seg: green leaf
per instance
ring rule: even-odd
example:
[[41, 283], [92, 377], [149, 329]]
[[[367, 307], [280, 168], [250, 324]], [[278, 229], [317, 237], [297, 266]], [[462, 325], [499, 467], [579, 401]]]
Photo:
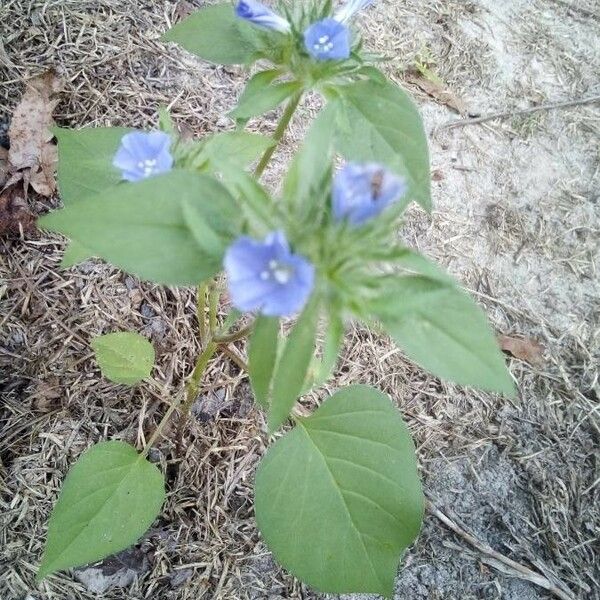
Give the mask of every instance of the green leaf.
[[134, 385], [149, 377], [155, 361], [155, 352], [151, 343], [145, 337], [133, 332], [118, 332], [99, 336], [93, 339], [91, 344], [102, 372], [105, 377], [114, 382], [129, 385]]
[[427, 139], [419, 112], [410, 97], [400, 88], [390, 83], [382, 84], [367, 80], [337, 87], [341, 97], [336, 144], [337, 151], [348, 161], [380, 163], [404, 177], [409, 185], [410, 197], [418, 202], [427, 210], [431, 209], [429, 155]]
[[205, 141], [203, 152], [208, 156], [209, 160], [217, 166], [225, 161], [238, 168], [243, 169], [256, 160], [269, 148], [274, 144], [274, 140], [266, 136], [245, 131], [236, 131], [216, 134]]
[[151, 525], [159, 512], [165, 497], [163, 476], [157, 467], [146, 460], [130, 445], [119, 441], [109, 441], [97, 444], [84, 453], [70, 470], [66, 478], [58, 501], [51, 515], [44, 555], [37, 577], [39, 581], [52, 572], [94, 562], [124, 549], [135, 543]]
[[141, 278], [168, 285], [195, 285], [211, 277], [222, 269], [222, 251], [214, 254], [198, 243], [198, 235], [189, 228], [200, 220], [222, 240], [221, 249], [238, 235], [241, 222], [240, 211], [235, 201], [226, 189], [212, 177], [179, 170], [135, 183], [122, 183], [106, 192], [45, 216], [38, 221], [41, 227], [62, 233], [89, 249], [91, 253]]
[[75, 266], [75, 265], [95, 257], [93, 253], [76, 241], [69, 241], [66, 247], [60, 264], [61, 268], [66, 269]]
[[240, 98], [236, 107], [230, 114], [232, 118], [240, 120], [247, 120], [253, 117], [262, 115], [267, 112], [276, 108], [286, 100], [302, 89], [302, 84], [297, 81], [291, 81], [279, 83], [272, 83], [274, 77], [278, 76], [280, 72], [274, 71], [266, 71], [258, 73], [251, 78]]
[[352, 386], [335, 394], [311, 417], [299, 420], [299, 424], [271, 447], [259, 467], [256, 479], [256, 519], [263, 537], [279, 562], [301, 580], [324, 593], [377, 593], [392, 597], [394, 580], [402, 553], [418, 534], [423, 514], [424, 502], [416, 466], [414, 447], [408, 429], [387, 396], [368, 386]]
[[336, 103], [329, 103], [319, 114], [310, 128], [303, 144], [293, 160], [284, 183], [284, 197], [294, 214], [302, 213], [307, 214], [311, 208], [319, 199], [318, 191], [322, 188], [324, 183], [331, 175], [331, 163], [333, 155], [333, 140], [337, 107]]
[[314, 300], [307, 305], [290, 334], [287, 340], [273, 378], [272, 396], [268, 419], [268, 427], [270, 432], [274, 431], [286, 420], [303, 388], [309, 366], [314, 353], [316, 332], [319, 312], [319, 303]]
[[505, 361], [484, 313], [470, 297], [456, 287], [441, 280], [420, 276], [405, 276], [390, 279], [377, 299], [370, 304], [370, 311], [407, 355], [417, 363], [437, 376], [460, 384], [511, 395], [515, 393], [514, 383], [505, 365]]
[[63, 204], [67, 206], [93, 196], [117, 184], [121, 179], [121, 174], [112, 164], [113, 158], [120, 144], [122, 137], [132, 129], [118, 127], [98, 128], [86, 128], [77, 130], [54, 127], [52, 131], [58, 141], [59, 160], [58, 165], [58, 184]]
[[177, 24], [164, 34], [163, 41], [174, 41], [188, 51], [207, 61], [219, 64], [247, 64], [256, 59], [263, 47], [262, 37], [257, 29], [236, 16], [232, 3], [222, 3], [200, 9], [181, 22]]
[[268, 409], [269, 405], [269, 394], [272, 377], [276, 362], [277, 355], [279, 328], [279, 319], [259, 316], [255, 323], [253, 332], [249, 342], [248, 356], [249, 362], [249, 374], [252, 387], [256, 400], [263, 408]]

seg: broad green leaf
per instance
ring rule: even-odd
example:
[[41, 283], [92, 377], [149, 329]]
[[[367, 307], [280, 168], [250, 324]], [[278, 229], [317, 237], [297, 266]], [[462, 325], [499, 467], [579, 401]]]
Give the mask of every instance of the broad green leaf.
[[295, 214], [301, 212], [305, 214], [309, 212], [312, 205], [318, 201], [320, 191], [326, 178], [331, 176], [331, 163], [333, 152], [333, 140], [337, 107], [336, 103], [329, 103], [319, 114], [310, 128], [303, 144], [293, 160], [284, 183], [284, 198]]
[[416, 466], [414, 447], [409, 432], [400, 415], [387, 396], [368, 386], [352, 386], [335, 394], [311, 417], [299, 420], [298, 425], [270, 448], [259, 467], [256, 479], [256, 520], [264, 539], [280, 563], [304, 582], [325, 593], [377, 593], [390, 598], [401, 555], [418, 535], [423, 514], [424, 502]]
[[60, 264], [61, 268], [67, 269], [75, 265], [90, 259], [94, 257], [92, 252], [76, 241], [69, 241], [66, 247]]
[[44, 555], [37, 577], [38, 581], [56, 571], [91, 563], [123, 550], [136, 542], [150, 526], [158, 514], [165, 497], [163, 476], [157, 467], [146, 460], [130, 445], [119, 441], [110, 441], [97, 444], [84, 453], [67, 474], [60, 496], [50, 518]]
[[338, 115], [338, 130], [336, 138], [336, 150], [348, 161], [381, 163], [407, 179], [410, 198], [417, 201], [427, 210], [431, 209], [429, 150], [423, 124], [418, 110], [406, 92], [392, 83], [382, 84], [367, 80], [338, 87], [340, 108]]
[[89, 249], [91, 253], [141, 278], [168, 285], [195, 285], [213, 276], [222, 268], [222, 254], [209, 252], [197, 242], [198, 235], [189, 227], [200, 220], [223, 240], [223, 248], [238, 234], [241, 221], [240, 211], [235, 201], [226, 189], [212, 177], [179, 170], [135, 183], [122, 183], [106, 192], [45, 216], [38, 221], [41, 227], [62, 233]]
[[279, 332], [279, 319], [269, 317], [259, 316], [255, 323], [253, 332], [249, 342], [248, 356], [249, 362], [249, 374], [252, 387], [256, 400], [263, 408], [268, 409], [269, 405], [269, 393], [273, 372], [276, 364]]
[[59, 160], [58, 165], [58, 185], [63, 204], [67, 206], [97, 194], [117, 184], [121, 178], [121, 174], [112, 164], [113, 158], [120, 144], [121, 138], [132, 129], [118, 127], [73, 129], [65, 129], [56, 127], [52, 130], [58, 141]]
[[239, 169], [244, 169], [251, 163], [255, 161], [269, 148], [274, 144], [274, 140], [266, 136], [245, 131], [236, 131], [217, 134], [205, 140], [203, 153], [207, 155], [210, 161], [217, 166], [224, 161], [228, 162]]
[[[262, 79], [263, 73], [259, 73], [250, 80], [240, 98], [236, 107], [230, 114], [232, 118], [245, 121], [253, 117], [262, 115], [267, 112], [276, 108], [286, 100], [298, 92], [302, 89], [302, 83], [295, 81], [276, 83], [263, 84]], [[257, 78], [260, 78], [260, 83], [257, 82]]]
[[317, 301], [312, 300], [304, 310], [288, 337], [274, 375], [272, 389], [271, 403], [268, 415], [268, 427], [270, 432], [274, 431], [286, 420], [303, 388], [309, 366], [314, 353], [316, 332], [319, 314]]
[[227, 2], [203, 8], [195, 12], [180, 23], [177, 24], [164, 34], [163, 41], [174, 41], [188, 51], [207, 61], [219, 64], [244, 64], [249, 63], [256, 59], [263, 46], [261, 42], [262, 37], [256, 28], [236, 17], [233, 4]]
[[149, 377], [155, 361], [155, 352], [151, 343], [145, 337], [133, 332], [117, 332], [95, 337], [91, 344], [95, 352], [96, 358], [103, 375], [108, 379], [114, 382], [129, 385], [134, 385]]
[[421, 276], [402, 276], [390, 280], [377, 299], [370, 304], [370, 312], [382, 325], [400, 347], [417, 363], [437, 376], [461, 384], [514, 396], [515, 387], [495, 338], [485, 315], [470, 297], [456, 287], [442, 281]]

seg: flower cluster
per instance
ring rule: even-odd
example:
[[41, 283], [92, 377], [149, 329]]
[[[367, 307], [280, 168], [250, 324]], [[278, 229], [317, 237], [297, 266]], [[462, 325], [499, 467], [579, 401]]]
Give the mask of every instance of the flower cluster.
[[[234, 307], [242, 311], [257, 311], [268, 316], [292, 316], [302, 309], [313, 291], [315, 276], [315, 269], [308, 259], [291, 251], [284, 232], [272, 232], [262, 243], [245, 236], [239, 238], [231, 245], [226, 254], [224, 264], [228, 279], [229, 290]], [[405, 181], [377, 164], [359, 164], [351, 163], [339, 172], [333, 183], [332, 208], [334, 219], [339, 222], [348, 222], [353, 226], [359, 226], [378, 216], [391, 204], [403, 197], [407, 189]]]
[[[338, 61], [348, 59], [351, 53], [350, 32], [347, 24], [357, 12], [371, 4], [374, 0], [349, 0], [330, 18], [326, 18], [310, 25], [304, 33], [304, 46], [309, 55], [317, 61]], [[284, 33], [290, 33], [292, 29], [291, 24], [285, 19], [261, 3], [255, 0], [240, 0], [236, 7], [236, 15], [245, 20], [259, 26]]]
[[[256, 311], [268, 316], [290, 316], [300, 312], [314, 289], [315, 267], [306, 257], [293, 253], [283, 231], [271, 232], [263, 242], [245, 236], [239, 237], [229, 248], [223, 261], [228, 278], [229, 290], [234, 306], [241, 311]], [[405, 181], [377, 164], [349, 163], [335, 177], [332, 188], [332, 215], [336, 222], [347, 222], [353, 227], [360, 226], [378, 216], [391, 204], [403, 197], [407, 190]], [[120, 146], [113, 160], [113, 165], [121, 170], [123, 180], [135, 182], [172, 170], [174, 160], [170, 151], [171, 137], [163, 132], [131, 132], [122, 137]]]

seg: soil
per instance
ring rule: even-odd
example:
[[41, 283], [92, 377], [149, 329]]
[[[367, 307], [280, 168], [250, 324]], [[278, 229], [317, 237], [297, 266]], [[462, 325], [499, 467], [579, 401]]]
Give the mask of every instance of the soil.
[[[401, 237], [445, 266], [482, 303], [498, 333], [537, 340], [546, 350], [539, 367], [507, 356], [520, 396], [514, 401], [440, 382], [409, 363], [389, 341], [357, 327], [351, 330], [336, 374], [323, 393], [352, 382], [371, 383], [393, 396], [414, 434], [429, 505], [421, 536], [404, 557], [394, 600], [542, 600], [561, 596], [538, 585], [540, 576], [569, 598], [600, 599], [599, 443], [600, 285], [598, 269], [600, 218], [600, 103], [519, 114], [521, 109], [600, 96], [600, 10], [595, 0], [446, 0], [378, 0], [358, 21], [368, 47], [393, 57], [384, 67], [390, 77], [409, 89], [421, 107], [431, 144], [435, 209], [430, 216], [414, 206], [408, 213]], [[252, 514], [253, 471], [265, 449], [264, 416], [252, 406], [245, 377], [229, 359], [213, 363], [183, 441], [184, 457], [176, 459], [168, 442], [150, 455], [167, 474], [169, 493], [162, 515], [132, 553], [99, 566], [100, 573], [58, 573], [37, 587], [34, 578], [42, 550], [47, 519], [69, 466], [89, 444], [108, 438], [140, 443], [163, 413], [165, 390], [179, 390], [197, 351], [193, 290], [165, 289], [143, 283], [94, 260], [64, 272], [59, 266], [64, 244], [59, 238], [32, 234], [0, 245], [0, 599], [80, 600], [100, 597], [94, 590], [112, 576], [103, 599], [324, 599], [281, 570], [261, 541]], [[107, 0], [7, 0], [0, 7], [0, 139], [28, 77], [54, 66], [65, 76], [65, 88], [55, 116], [62, 126], [153, 125], [159, 106], [168, 105], [176, 119], [198, 135], [234, 127], [227, 116], [249, 75], [243, 68], [210, 66], [157, 39], [173, 20], [203, 2]], [[138, 330], [151, 339], [157, 351], [156, 385], [124, 389], [101, 378], [88, 343], [94, 335], [120, 329]], [[467, 106], [463, 116], [404, 80], [405, 74], [425, 65]], [[266, 180], [274, 187], [319, 103], [314, 97], [304, 103]], [[538, 580], [495, 561], [441, 522], [440, 512], [481, 543], [539, 575]], [[508, 112], [503, 118], [451, 127], [457, 119]], [[272, 133], [278, 114], [251, 122], [253, 130]], [[35, 212], [58, 206], [58, 199], [41, 202], [32, 197]]]

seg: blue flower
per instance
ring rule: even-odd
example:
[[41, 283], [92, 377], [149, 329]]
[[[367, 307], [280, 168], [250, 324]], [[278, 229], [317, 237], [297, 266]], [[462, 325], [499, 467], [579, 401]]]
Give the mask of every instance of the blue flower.
[[334, 19], [342, 23], [346, 23], [358, 12], [372, 3], [375, 0], [347, 0], [343, 7], [338, 10], [334, 15]]
[[360, 225], [376, 217], [391, 204], [401, 199], [407, 193], [407, 186], [405, 181], [379, 165], [371, 163], [367, 164], [348, 163], [336, 176], [333, 185], [333, 217], [338, 221], [346, 220], [353, 225]]
[[320, 61], [337, 60], [344, 60], [350, 57], [350, 33], [348, 27], [334, 19], [328, 18], [312, 24], [305, 32], [304, 37], [305, 47], [309, 54], [315, 59]]
[[237, 16], [254, 24], [262, 27], [278, 31], [284, 33], [288, 33], [292, 30], [289, 22], [261, 3], [255, 0], [242, 0], [238, 2], [235, 11]]
[[157, 131], [153, 132], [133, 132], [126, 134], [122, 137], [120, 146], [113, 159], [113, 165], [122, 172], [122, 178], [127, 181], [136, 182], [152, 176], [168, 172], [172, 169], [174, 160], [170, 152], [171, 137], [163, 132]]
[[267, 316], [290, 316], [299, 312], [307, 301], [313, 289], [315, 273], [314, 266], [304, 257], [291, 252], [284, 233], [277, 231], [270, 234], [261, 242], [244, 236], [237, 239], [227, 250], [224, 261], [225, 270], [227, 274], [229, 291], [233, 305], [240, 311], [258, 311]]

